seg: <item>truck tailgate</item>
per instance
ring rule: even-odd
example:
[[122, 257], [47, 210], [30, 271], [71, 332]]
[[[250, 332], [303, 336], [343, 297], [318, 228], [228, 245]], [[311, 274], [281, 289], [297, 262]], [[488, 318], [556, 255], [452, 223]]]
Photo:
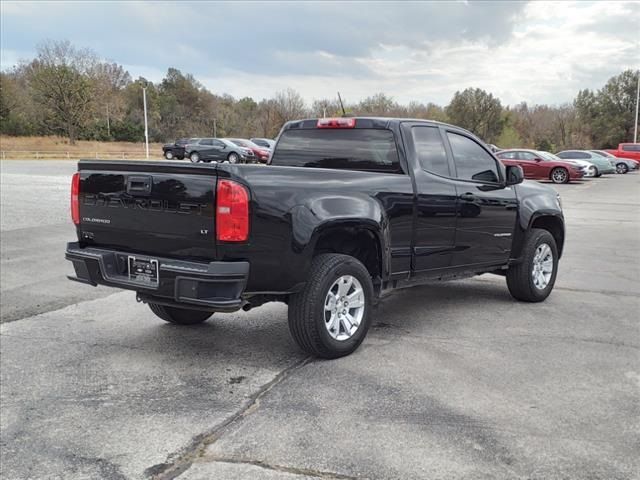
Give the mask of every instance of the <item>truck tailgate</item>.
[[144, 254], [187, 259], [210, 261], [216, 258], [215, 215], [216, 169], [214, 165], [204, 166], [163, 162], [142, 162], [79, 161], [80, 183], [80, 223], [78, 227], [81, 241], [88, 246], [118, 249]]

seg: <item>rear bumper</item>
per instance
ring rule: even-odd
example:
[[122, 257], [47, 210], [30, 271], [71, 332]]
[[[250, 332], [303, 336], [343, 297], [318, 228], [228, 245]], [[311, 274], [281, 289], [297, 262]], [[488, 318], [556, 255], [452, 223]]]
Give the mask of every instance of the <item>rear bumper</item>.
[[67, 243], [65, 258], [73, 263], [76, 276], [68, 279], [95, 286], [103, 285], [133, 290], [139, 293], [141, 298], [151, 302], [156, 297], [160, 303], [183, 304], [190, 307], [220, 311], [232, 311], [240, 309], [244, 302], [241, 296], [245, 289], [249, 275], [249, 262], [190, 262], [158, 257], [151, 257], [135, 254], [137, 258], [149, 257], [158, 261], [158, 283], [145, 283], [130, 279], [128, 273], [128, 258], [132, 253], [98, 248], [82, 248], [78, 242]]

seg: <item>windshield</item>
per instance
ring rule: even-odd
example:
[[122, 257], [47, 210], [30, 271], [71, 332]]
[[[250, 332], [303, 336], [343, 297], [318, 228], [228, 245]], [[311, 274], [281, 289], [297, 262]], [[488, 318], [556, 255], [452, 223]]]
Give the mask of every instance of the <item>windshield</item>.
[[555, 161], [562, 161], [562, 159], [553, 154], [549, 152], [543, 151], [538, 151], [538, 153], [544, 160]]
[[230, 139], [228, 140], [239, 146], [247, 148], [261, 148], [257, 146], [257, 145], [250, 141], [241, 139]]
[[602, 157], [615, 158], [614, 155], [611, 154], [607, 152], [598, 150], [592, 150], [591, 152]]

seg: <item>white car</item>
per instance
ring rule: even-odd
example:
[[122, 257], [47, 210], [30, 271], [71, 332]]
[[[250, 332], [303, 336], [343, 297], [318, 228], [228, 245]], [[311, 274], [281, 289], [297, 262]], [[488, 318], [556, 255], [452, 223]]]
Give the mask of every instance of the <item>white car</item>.
[[584, 177], [594, 177], [597, 171], [595, 166], [591, 162], [584, 160], [574, 159], [566, 160], [568, 159], [563, 159], [549, 152], [543, 151], [538, 152], [547, 160], [557, 161], [561, 161], [573, 164], [581, 168], [583, 172]]

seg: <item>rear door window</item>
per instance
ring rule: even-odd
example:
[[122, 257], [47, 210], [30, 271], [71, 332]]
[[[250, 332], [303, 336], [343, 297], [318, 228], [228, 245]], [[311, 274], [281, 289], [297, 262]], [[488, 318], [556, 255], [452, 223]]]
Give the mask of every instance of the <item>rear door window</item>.
[[213, 140], [211, 139], [203, 139], [198, 143], [201, 145], [209, 146], [213, 145]]
[[449, 165], [447, 159], [446, 152], [438, 127], [422, 126], [414, 126], [411, 130], [415, 149], [419, 163], [424, 170], [443, 176], [450, 176]]
[[470, 138], [453, 132], [447, 132], [447, 136], [451, 147], [457, 172], [458, 179], [476, 181], [486, 183], [498, 183], [500, 179], [496, 162], [493, 157], [476, 142]]
[[352, 128], [348, 129], [294, 129], [283, 131], [271, 160], [271, 165], [319, 168], [344, 169], [389, 173], [402, 173], [395, 138], [392, 131], [384, 129], [365, 129]]

